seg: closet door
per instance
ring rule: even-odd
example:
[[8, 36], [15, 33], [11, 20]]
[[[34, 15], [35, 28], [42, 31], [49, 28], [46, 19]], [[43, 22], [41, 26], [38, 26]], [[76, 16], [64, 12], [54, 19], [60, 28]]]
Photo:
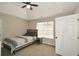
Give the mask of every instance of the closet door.
[[0, 56], [1, 54], [1, 47], [2, 35], [2, 20], [0, 18]]
[[58, 18], [57, 18], [55, 22], [56, 22], [56, 53], [60, 55], [67, 56], [76, 56], [77, 54], [77, 20], [75, 16], [76, 15], [72, 15], [70, 16], [66, 16]]
[[0, 18], [0, 42], [2, 39], [2, 20]]
[[78, 27], [77, 32], [78, 30], [78, 35], [77, 40], [78, 38], [77, 45], [78, 50], [77, 48], [78, 52], [78, 56], [79, 54], [79, 18], [78, 16], [77, 23], [77, 29]]

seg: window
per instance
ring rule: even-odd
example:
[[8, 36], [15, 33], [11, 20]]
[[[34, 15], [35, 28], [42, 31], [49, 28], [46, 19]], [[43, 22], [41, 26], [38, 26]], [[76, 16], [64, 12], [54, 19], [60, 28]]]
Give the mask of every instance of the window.
[[47, 38], [52, 38], [53, 40], [53, 21], [48, 21], [50, 22], [43, 22], [37, 23], [38, 35], [38, 37]]

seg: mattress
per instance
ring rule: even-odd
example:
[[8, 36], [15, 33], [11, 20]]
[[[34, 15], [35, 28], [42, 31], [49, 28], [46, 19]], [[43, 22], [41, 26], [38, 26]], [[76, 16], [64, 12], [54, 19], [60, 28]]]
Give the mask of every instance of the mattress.
[[22, 38], [19, 39], [21, 39], [20, 42], [18, 40], [17, 40], [19, 44], [17, 44], [19, 45], [15, 47], [17, 48], [24, 45], [31, 43], [29, 42], [34, 42], [36, 39], [36, 37], [28, 36], [19, 36], [27, 39], [29, 40], [25, 43], [22, 43], [21, 40], [22, 42]]
[[[30, 43], [35, 41], [36, 39], [36, 37], [32, 36], [17, 36], [19, 37], [9, 38], [9, 39], [14, 41], [18, 44], [16, 46], [12, 46], [14, 45], [5, 41], [3, 43], [7, 45], [11, 48], [11, 52], [12, 54], [15, 49], [16, 51], [16, 49], [21, 47], [27, 44], [28, 45]], [[24, 41], [28, 40], [27, 41], [27, 42]]]

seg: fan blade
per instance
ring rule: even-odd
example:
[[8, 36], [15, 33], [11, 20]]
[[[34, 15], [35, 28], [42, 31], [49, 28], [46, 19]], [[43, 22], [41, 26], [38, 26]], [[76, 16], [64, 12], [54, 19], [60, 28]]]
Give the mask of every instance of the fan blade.
[[32, 6], [38, 7], [38, 5], [36, 4], [29, 4]]
[[22, 8], [26, 7], [26, 5], [25, 5], [20, 8]]
[[35, 4], [31, 4], [31, 2], [22, 2], [22, 3], [33, 6], [37, 7], [39, 5]]
[[30, 6], [31, 2], [23, 2], [21, 3], [28, 4], [29, 4]]
[[31, 2], [26, 2], [26, 4], [31, 4]]

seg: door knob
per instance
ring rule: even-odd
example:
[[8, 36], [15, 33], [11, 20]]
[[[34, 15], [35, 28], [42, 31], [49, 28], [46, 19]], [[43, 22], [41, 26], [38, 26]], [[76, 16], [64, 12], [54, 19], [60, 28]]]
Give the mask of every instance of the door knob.
[[79, 37], [76, 38], [79, 39]]
[[55, 39], [59, 38], [57, 37], [56, 35]]

